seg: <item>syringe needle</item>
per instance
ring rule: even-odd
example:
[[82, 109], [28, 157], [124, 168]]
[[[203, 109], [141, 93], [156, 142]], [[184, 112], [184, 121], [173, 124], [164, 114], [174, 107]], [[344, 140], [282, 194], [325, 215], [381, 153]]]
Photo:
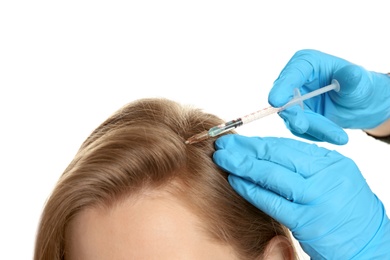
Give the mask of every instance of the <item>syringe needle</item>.
[[185, 141], [185, 144], [191, 144], [195, 143], [208, 139], [210, 136], [207, 130], [204, 131], [198, 134], [196, 134], [191, 137]]

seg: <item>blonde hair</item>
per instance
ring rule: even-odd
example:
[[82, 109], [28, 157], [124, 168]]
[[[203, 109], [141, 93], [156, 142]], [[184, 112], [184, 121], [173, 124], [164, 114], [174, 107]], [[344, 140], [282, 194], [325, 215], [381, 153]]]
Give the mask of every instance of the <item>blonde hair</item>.
[[177, 197], [184, 200], [192, 211], [200, 218], [211, 238], [233, 247], [239, 257], [246, 259], [253, 259], [262, 255], [266, 245], [275, 235], [283, 235], [290, 239], [288, 230], [283, 226], [256, 208], [241, 197], [232, 189], [227, 180], [227, 174], [215, 165], [212, 160], [214, 148], [212, 139], [191, 145], [187, 145], [183, 142], [191, 136], [223, 122], [220, 118], [191, 107], [187, 107], [166, 99], [141, 99], [125, 106], [116, 112], [96, 129], [92, 133], [84, 142], [68, 167], [64, 171], [46, 204], [42, 214], [37, 234], [34, 260], [56, 260], [65, 258], [65, 232], [69, 223], [73, 217], [85, 208], [104, 205], [108, 207], [129, 196], [137, 195], [144, 189], [156, 189], [169, 186]]

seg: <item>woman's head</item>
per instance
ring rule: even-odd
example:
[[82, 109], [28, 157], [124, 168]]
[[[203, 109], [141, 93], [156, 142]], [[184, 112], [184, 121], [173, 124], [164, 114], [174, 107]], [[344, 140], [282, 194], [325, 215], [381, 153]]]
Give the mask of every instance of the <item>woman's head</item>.
[[262, 256], [273, 237], [286, 238], [287, 243], [277, 244], [290, 246], [288, 231], [280, 224], [248, 203], [231, 188], [227, 180], [227, 175], [212, 162], [213, 140], [208, 140], [188, 146], [183, 142], [191, 136], [221, 123], [219, 118], [190, 107], [186, 107], [165, 99], [142, 99], [124, 106], [96, 129], [84, 142], [76, 155], [59, 180], [44, 209], [36, 240], [35, 259], [72, 259], [78, 257], [102, 257], [106, 254], [115, 254], [120, 257], [121, 252], [130, 258], [145, 256], [160, 252], [159, 259], [163, 259], [164, 253], [180, 254], [180, 250], [194, 256], [199, 253], [198, 257], [213, 256], [231, 256], [238, 259], [254, 259]]

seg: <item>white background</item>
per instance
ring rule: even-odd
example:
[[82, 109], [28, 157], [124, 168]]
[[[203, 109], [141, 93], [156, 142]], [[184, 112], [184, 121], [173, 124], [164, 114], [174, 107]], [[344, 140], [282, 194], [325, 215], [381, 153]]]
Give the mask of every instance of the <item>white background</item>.
[[[227, 120], [233, 119], [267, 106], [267, 94], [280, 71], [295, 52], [305, 48], [317, 49], [346, 59], [373, 71], [390, 72], [389, 13], [384, 1], [211, 1], [82, 1], [15, 1], [0, 2], [0, 153], [0, 206], [0, 259], [31, 259], [37, 225], [44, 203], [62, 172], [72, 159], [80, 145], [93, 129], [125, 103], [143, 97], [165, 97], [202, 108]], [[383, 201], [386, 207], [390, 208], [389, 173], [389, 145], [374, 140], [358, 130], [349, 130], [350, 143], [342, 147], [319, 143], [330, 149], [335, 149], [356, 161], [372, 189]], [[276, 114], [238, 129], [239, 133], [247, 135], [295, 137], [287, 131], [282, 121]], [[301, 252], [301, 259], [308, 258]]]

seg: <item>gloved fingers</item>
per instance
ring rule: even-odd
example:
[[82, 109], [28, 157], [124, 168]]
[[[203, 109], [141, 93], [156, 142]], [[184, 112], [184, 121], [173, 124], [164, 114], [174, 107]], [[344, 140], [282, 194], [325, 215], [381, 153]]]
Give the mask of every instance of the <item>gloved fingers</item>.
[[237, 193], [253, 205], [265, 213], [269, 215], [275, 219], [283, 224], [290, 229], [296, 226], [295, 223], [297, 219], [296, 216], [299, 215], [298, 211], [302, 210], [305, 206], [299, 205], [299, 207], [295, 204], [287, 199], [276, 194], [271, 191], [262, 188], [251, 182], [239, 177], [233, 175], [229, 175], [228, 180], [230, 184]]
[[340, 93], [329, 93], [330, 98], [334, 104], [335, 109], [332, 112], [338, 119], [337, 123], [345, 128], [364, 129], [374, 128], [381, 124], [389, 118], [389, 114], [390, 82], [390, 76], [374, 72], [370, 72], [359, 66], [354, 65], [350, 65], [338, 70], [334, 75], [334, 78], [340, 82]]
[[340, 86], [340, 91], [338, 92], [333, 91], [329, 93], [332, 100], [337, 104], [345, 107], [352, 108], [358, 108], [364, 106], [365, 103], [370, 102], [368, 98], [373, 90], [370, 87], [372, 84], [366, 70], [360, 66], [354, 65], [348, 65], [338, 70], [334, 73], [333, 78], [339, 82]]
[[283, 111], [279, 112], [279, 116], [284, 120], [285, 124], [288, 129], [297, 133], [302, 134], [306, 133], [309, 127], [309, 122], [306, 117], [301, 107], [297, 106], [293, 106]]
[[368, 73], [361, 66], [357, 66], [357, 65], [352, 64], [341, 68], [334, 73], [333, 78], [337, 80], [338, 81], [340, 85], [340, 89], [338, 93], [340, 95], [349, 95], [353, 93], [361, 80], [364, 73]]
[[318, 51], [309, 49], [307, 50], [301, 50], [296, 52], [284, 68], [274, 83], [273, 87], [270, 92], [268, 98], [269, 103], [273, 106], [279, 107], [285, 105], [292, 97], [294, 88], [300, 88], [304, 85], [310, 85], [313, 90], [331, 82], [333, 73], [339, 69], [351, 63], [343, 59]]
[[216, 150], [228, 150], [235, 153], [245, 155], [249, 155], [257, 158], [261, 158], [266, 153], [272, 153], [275, 151], [271, 148], [277, 149], [281, 149], [285, 147], [294, 151], [294, 152], [298, 152], [305, 153], [305, 155], [317, 156], [319, 157], [326, 156], [330, 151], [327, 149], [320, 147], [316, 145], [288, 138], [270, 137], [249, 137], [237, 134], [230, 134], [219, 137], [215, 142], [215, 146]]
[[290, 169], [266, 160], [260, 160], [247, 155], [234, 154], [227, 150], [221, 150], [216, 152], [215, 157], [215, 161], [220, 167], [234, 175], [236, 175], [268, 190], [272, 191], [277, 194], [290, 200], [300, 203], [306, 203], [303, 200], [305, 191], [306, 181], [300, 174], [290, 170]]
[[274, 83], [268, 97], [268, 101], [272, 106], [276, 107], [280, 107], [286, 104], [293, 97], [294, 89], [302, 87], [307, 81], [311, 79], [314, 71], [314, 68], [311, 62], [310, 62], [303, 57], [298, 57], [295, 54], [291, 60], [290, 60], [282, 71], [279, 76]]
[[302, 110], [301, 108], [297, 107], [292, 107], [279, 113], [280, 117], [283, 118], [287, 128], [296, 136], [315, 141], [323, 141], [328, 142], [333, 144], [342, 145], [348, 143], [348, 136], [342, 128], [325, 117], [312, 111], [309, 109]]
[[306, 133], [302, 134], [295, 132], [292, 130], [290, 130], [292, 134], [296, 136], [297, 137], [308, 140], [316, 142], [320, 142], [323, 140], [319, 140], [315, 138], [314, 137], [307, 134]]
[[[323, 169], [327, 164], [331, 164], [335, 160], [339, 158], [329, 158], [330, 151], [314, 144], [310, 144], [296, 140], [285, 138], [278, 138], [270, 137], [260, 138], [240, 136], [235, 134], [223, 136], [217, 139], [215, 143], [216, 151], [213, 156], [214, 161], [223, 168], [239, 176], [249, 169], [242, 169], [245, 164], [245, 160], [265, 160], [286, 168], [293, 172], [298, 173], [305, 178]], [[235, 172], [227, 168], [233, 164], [243, 164]]]
[[279, 116], [283, 119], [286, 126], [291, 132], [291, 133], [300, 138], [318, 142], [322, 141], [308, 134], [307, 133], [310, 124], [305, 115], [303, 111], [300, 107], [292, 107], [288, 109], [280, 112], [279, 111]]

